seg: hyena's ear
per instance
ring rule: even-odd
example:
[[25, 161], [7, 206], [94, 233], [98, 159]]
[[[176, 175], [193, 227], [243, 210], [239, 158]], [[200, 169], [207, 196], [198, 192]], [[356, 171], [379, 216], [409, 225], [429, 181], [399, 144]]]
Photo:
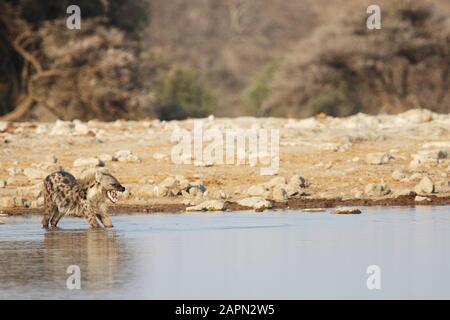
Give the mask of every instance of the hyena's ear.
[[100, 183], [102, 178], [103, 174], [102, 172], [97, 170], [95, 174], [95, 178], [97, 183]]

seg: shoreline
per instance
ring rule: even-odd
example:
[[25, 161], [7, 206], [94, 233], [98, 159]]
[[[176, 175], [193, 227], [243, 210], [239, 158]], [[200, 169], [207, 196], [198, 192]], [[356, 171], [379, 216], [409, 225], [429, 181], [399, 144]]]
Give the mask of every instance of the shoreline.
[[[272, 208], [261, 210], [243, 206], [233, 202], [226, 202], [224, 210], [209, 211], [205, 210], [196, 212], [210, 213], [252, 211], [258, 212], [269, 211], [282, 211], [291, 210], [314, 209], [322, 208], [327, 209], [339, 207], [370, 207], [379, 206], [383, 207], [387, 206], [396, 207], [433, 206], [441, 206], [450, 205], [450, 196], [440, 197], [435, 195], [427, 197], [431, 200], [419, 203], [415, 201], [415, 196], [400, 196], [396, 198], [364, 199], [341, 199], [337, 198], [333, 199], [292, 199], [285, 202], [273, 202]], [[140, 214], [138, 215], [164, 213], [190, 213], [186, 211], [187, 205], [171, 203], [165, 204], [148, 205], [136, 204], [121, 204], [109, 207], [111, 216], [121, 215], [126, 216]], [[0, 209], [0, 213], [9, 216], [41, 215], [44, 208], [23, 208], [15, 207], [13, 208], [6, 208]]]

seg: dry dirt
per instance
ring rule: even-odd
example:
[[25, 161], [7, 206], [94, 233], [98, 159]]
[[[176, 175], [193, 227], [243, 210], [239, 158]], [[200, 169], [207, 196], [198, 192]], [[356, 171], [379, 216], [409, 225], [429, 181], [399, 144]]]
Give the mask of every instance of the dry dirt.
[[[178, 164], [171, 160], [171, 150], [178, 144], [170, 139], [176, 128], [183, 128], [192, 133], [194, 120], [163, 122], [155, 120], [103, 122], [13, 123], [0, 123], [0, 208], [3, 213], [40, 213], [39, 184], [42, 173], [49, 173], [60, 166], [78, 176], [84, 167], [74, 167], [74, 160], [81, 158], [98, 157], [103, 154], [114, 156], [118, 150], [129, 150], [139, 158], [128, 161], [105, 161], [105, 167], [127, 187], [128, 191], [112, 209], [112, 213], [149, 212], [176, 212], [185, 210], [185, 196], [158, 196], [140, 189], [151, 190], [168, 176], [182, 175], [190, 181], [202, 181], [208, 192], [202, 199], [214, 198], [221, 191], [229, 210], [245, 209], [234, 202], [245, 197], [250, 186], [264, 183], [277, 176], [283, 176], [288, 179], [296, 173], [309, 180], [310, 186], [304, 189], [304, 195], [292, 197], [287, 201], [274, 201], [274, 209], [321, 207], [332, 207], [342, 205], [409, 205], [450, 204], [450, 115], [435, 114], [425, 110], [417, 109], [398, 115], [385, 115], [371, 116], [360, 114], [347, 118], [336, 118], [321, 116], [306, 119], [242, 118], [199, 119], [205, 129], [214, 128], [222, 132], [226, 129], [274, 129], [280, 132], [279, 172], [273, 176], [260, 175], [261, 165], [214, 164], [210, 166], [196, 166], [192, 164]], [[416, 202], [415, 187], [426, 175], [434, 184], [434, 193], [419, 192], [429, 201]], [[381, 164], [368, 164], [365, 157], [372, 153], [384, 153], [388, 160]], [[390, 192], [384, 195], [370, 193], [367, 184], [385, 184]], [[399, 181], [391, 175], [397, 170], [402, 172], [404, 177]], [[158, 154], [164, 159], [155, 159], [154, 154]]]

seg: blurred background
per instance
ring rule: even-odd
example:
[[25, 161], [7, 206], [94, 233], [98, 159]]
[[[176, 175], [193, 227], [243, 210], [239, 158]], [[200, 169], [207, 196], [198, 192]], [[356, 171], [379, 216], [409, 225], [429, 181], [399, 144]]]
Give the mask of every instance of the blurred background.
[[[306, 117], [321, 113], [336, 116], [345, 116], [359, 112], [372, 114], [402, 112], [408, 109], [422, 107], [438, 112], [450, 113], [450, 0], [382, 1], [344, 0], [115, 0], [0, 0], [0, 120], [27, 120], [50, 121], [60, 119], [103, 120], [157, 118], [168, 120], [208, 116], [255, 116]], [[368, 30], [366, 26], [367, 8], [371, 4], [380, 5], [382, 14], [382, 30]], [[66, 27], [67, 7], [76, 3], [81, 9], [81, 30], [70, 30]]]

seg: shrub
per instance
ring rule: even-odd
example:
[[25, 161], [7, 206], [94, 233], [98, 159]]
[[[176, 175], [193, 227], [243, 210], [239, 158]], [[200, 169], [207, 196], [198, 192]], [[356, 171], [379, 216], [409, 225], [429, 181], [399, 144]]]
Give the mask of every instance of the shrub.
[[267, 114], [288, 114], [305, 118], [320, 112], [341, 116], [357, 112], [376, 113], [380, 112], [397, 113], [410, 108], [425, 107], [437, 112], [450, 112], [450, 54], [450, 14], [444, 8], [440, 11], [434, 9], [430, 1], [423, 0], [415, 2], [408, 0], [400, 0], [395, 2], [381, 1], [382, 15], [382, 28], [378, 30], [367, 30], [366, 25], [367, 14], [359, 7], [355, 13], [351, 12], [345, 17], [335, 23], [318, 28], [309, 38], [301, 41], [286, 58], [274, 76], [267, 97], [262, 104], [263, 111]]
[[213, 92], [202, 80], [197, 71], [175, 65], [173, 65], [167, 73], [161, 75], [161, 77], [153, 91], [156, 101], [157, 106], [156, 110], [160, 118], [166, 120], [177, 119], [181, 119], [189, 117], [204, 117], [211, 113], [216, 103], [216, 98]]
[[261, 108], [263, 101], [266, 99], [270, 92], [270, 85], [273, 78], [275, 72], [280, 63], [276, 60], [265, 65], [248, 87], [243, 91], [242, 96], [242, 104], [246, 114], [253, 116], [259, 116], [263, 115]]

